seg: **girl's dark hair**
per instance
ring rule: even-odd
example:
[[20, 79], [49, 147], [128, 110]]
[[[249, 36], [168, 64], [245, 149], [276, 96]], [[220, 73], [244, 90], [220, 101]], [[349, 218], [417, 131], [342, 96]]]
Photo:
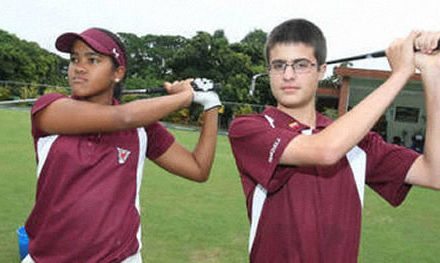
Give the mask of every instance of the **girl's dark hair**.
[[326, 40], [322, 32], [316, 25], [309, 21], [304, 19], [292, 19], [284, 22], [279, 25], [272, 30], [268, 36], [265, 48], [265, 57], [268, 64], [270, 63], [270, 52], [275, 45], [282, 43], [303, 43], [310, 46], [314, 48], [314, 54], [316, 58], [319, 66], [325, 63], [327, 53]]
[[[100, 31], [106, 34], [114, 40], [122, 51], [122, 55], [123, 55], [126, 62], [126, 67], [128, 67], [128, 63], [127, 59], [125, 46], [118, 36], [114, 33], [108, 30], [101, 28], [93, 28]], [[117, 83], [116, 83], [114, 88], [113, 97], [118, 100], [120, 100], [124, 87], [124, 83], [127, 74], [125, 74], [122, 80]], [[114, 69], [115, 69], [120, 66], [119, 64], [113, 56], [112, 58], [111, 56]]]

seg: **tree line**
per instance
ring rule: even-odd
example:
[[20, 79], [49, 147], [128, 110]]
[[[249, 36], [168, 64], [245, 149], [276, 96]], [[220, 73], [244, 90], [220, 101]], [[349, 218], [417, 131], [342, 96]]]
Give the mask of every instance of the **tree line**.
[[[271, 94], [267, 77], [258, 78], [253, 96], [249, 96], [249, 89], [253, 75], [266, 72], [264, 53], [264, 47], [267, 36], [266, 32], [256, 29], [245, 36], [241, 41], [234, 43], [229, 42], [223, 30], [217, 30], [212, 34], [201, 31], [197, 32], [195, 36], [188, 38], [182, 36], [149, 34], [141, 36], [131, 33], [122, 32], [118, 33], [126, 48], [128, 63], [128, 69], [125, 83], [126, 89], [141, 89], [160, 86], [166, 81], [171, 81], [180, 79], [202, 77], [210, 79], [222, 86], [219, 92], [222, 101], [229, 104], [225, 109], [221, 122], [222, 127], [226, 127], [234, 115], [262, 110], [256, 109], [252, 105], [274, 105], [275, 101]], [[69, 60], [41, 48], [37, 43], [20, 39], [14, 35], [0, 29], [0, 81], [4, 80], [23, 83], [45, 84], [45, 86], [33, 85], [18, 88], [0, 84], [0, 100], [24, 98], [32, 98], [47, 92], [60, 91], [50, 86], [66, 87], [68, 84], [66, 78]], [[190, 108], [178, 112], [168, 117], [171, 121], [192, 124], [198, 121], [199, 110]], [[122, 98], [126, 101], [138, 98], [129, 95]], [[332, 84], [336, 76], [332, 76], [326, 80]]]
[[[217, 30], [212, 34], [201, 32], [190, 38], [179, 36], [147, 34], [141, 37], [131, 33], [118, 33], [126, 47], [128, 59], [128, 70], [126, 80], [126, 89], [136, 89], [160, 86], [165, 81], [195, 77], [202, 77], [211, 79], [222, 86], [220, 93], [222, 100], [229, 101], [259, 104], [272, 104], [273, 100], [270, 95], [266, 80], [262, 77], [257, 83], [255, 96], [248, 96], [249, 87], [252, 76], [265, 71], [265, 66], [263, 50], [267, 34], [261, 30], [254, 30], [244, 37], [240, 42], [230, 43], [222, 30]], [[0, 80], [66, 86], [66, 72], [69, 61], [40, 47], [37, 43], [22, 40], [10, 33], [0, 30]]]

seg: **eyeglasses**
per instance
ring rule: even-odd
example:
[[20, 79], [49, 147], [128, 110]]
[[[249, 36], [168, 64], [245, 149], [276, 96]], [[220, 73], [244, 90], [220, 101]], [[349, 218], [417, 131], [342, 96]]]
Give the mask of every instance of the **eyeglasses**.
[[290, 64], [285, 61], [279, 60], [272, 61], [269, 67], [270, 72], [274, 73], [275, 74], [284, 74], [288, 66], [291, 66], [294, 72], [298, 74], [310, 73], [311, 69], [313, 68], [317, 65], [306, 59], [298, 59], [300, 60], [295, 60], [291, 63]]

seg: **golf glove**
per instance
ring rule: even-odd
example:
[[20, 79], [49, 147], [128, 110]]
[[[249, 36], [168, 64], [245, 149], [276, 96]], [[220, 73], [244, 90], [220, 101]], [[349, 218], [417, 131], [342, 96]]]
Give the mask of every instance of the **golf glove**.
[[221, 102], [217, 93], [213, 91], [206, 91], [208, 92], [202, 91], [193, 91], [194, 95], [193, 101], [203, 106], [205, 111], [212, 109], [212, 108], [221, 107]]
[[221, 107], [221, 102], [218, 95], [214, 90], [214, 83], [210, 80], [202, 78], [197, 78], [192, 82], [193, 88], [193, 101], [203, 106], [205, 111], [212, 109], [212, 108]]

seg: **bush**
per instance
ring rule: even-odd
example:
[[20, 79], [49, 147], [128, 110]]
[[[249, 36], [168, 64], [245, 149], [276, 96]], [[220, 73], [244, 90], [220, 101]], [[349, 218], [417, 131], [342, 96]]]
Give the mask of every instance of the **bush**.
[[21, 99], [24, 99], [35, 98], [39, 95], [38, 92], [38, 87], [32, 86], [28, 86], [30, 87], [22, 87], [19, 91], [19, 95]]
[[186, 125], [190, 123], [190, 110], [187, 108], [185, 108], [178, 111], [172, 113], [163, 119], [165, 121], [173, 123], [184, 124]]
[[234, 114], [233, 112], [234, 117], [237, 116], [248, 114], [255, 112], [252, 107], [252, 106], [248, 104], [244, 104], [237, 107], [233, 110]]
[[50, 87], [46, 87], [44, 90], [44, 94], [53, 93], [60, 93], [66, 95], [70, 95], [70, 91], [68, 87], [64, 87], [52, 86]]
[[322, 114], [334, 120], [338, 118], [338, 110], [333, 108], [327, 108], [327, 107], [323, 110]]
[[7, 100], [12, 99], [12, 94], [9, 88], [5, 87], [0, 87], [0, 100]]

